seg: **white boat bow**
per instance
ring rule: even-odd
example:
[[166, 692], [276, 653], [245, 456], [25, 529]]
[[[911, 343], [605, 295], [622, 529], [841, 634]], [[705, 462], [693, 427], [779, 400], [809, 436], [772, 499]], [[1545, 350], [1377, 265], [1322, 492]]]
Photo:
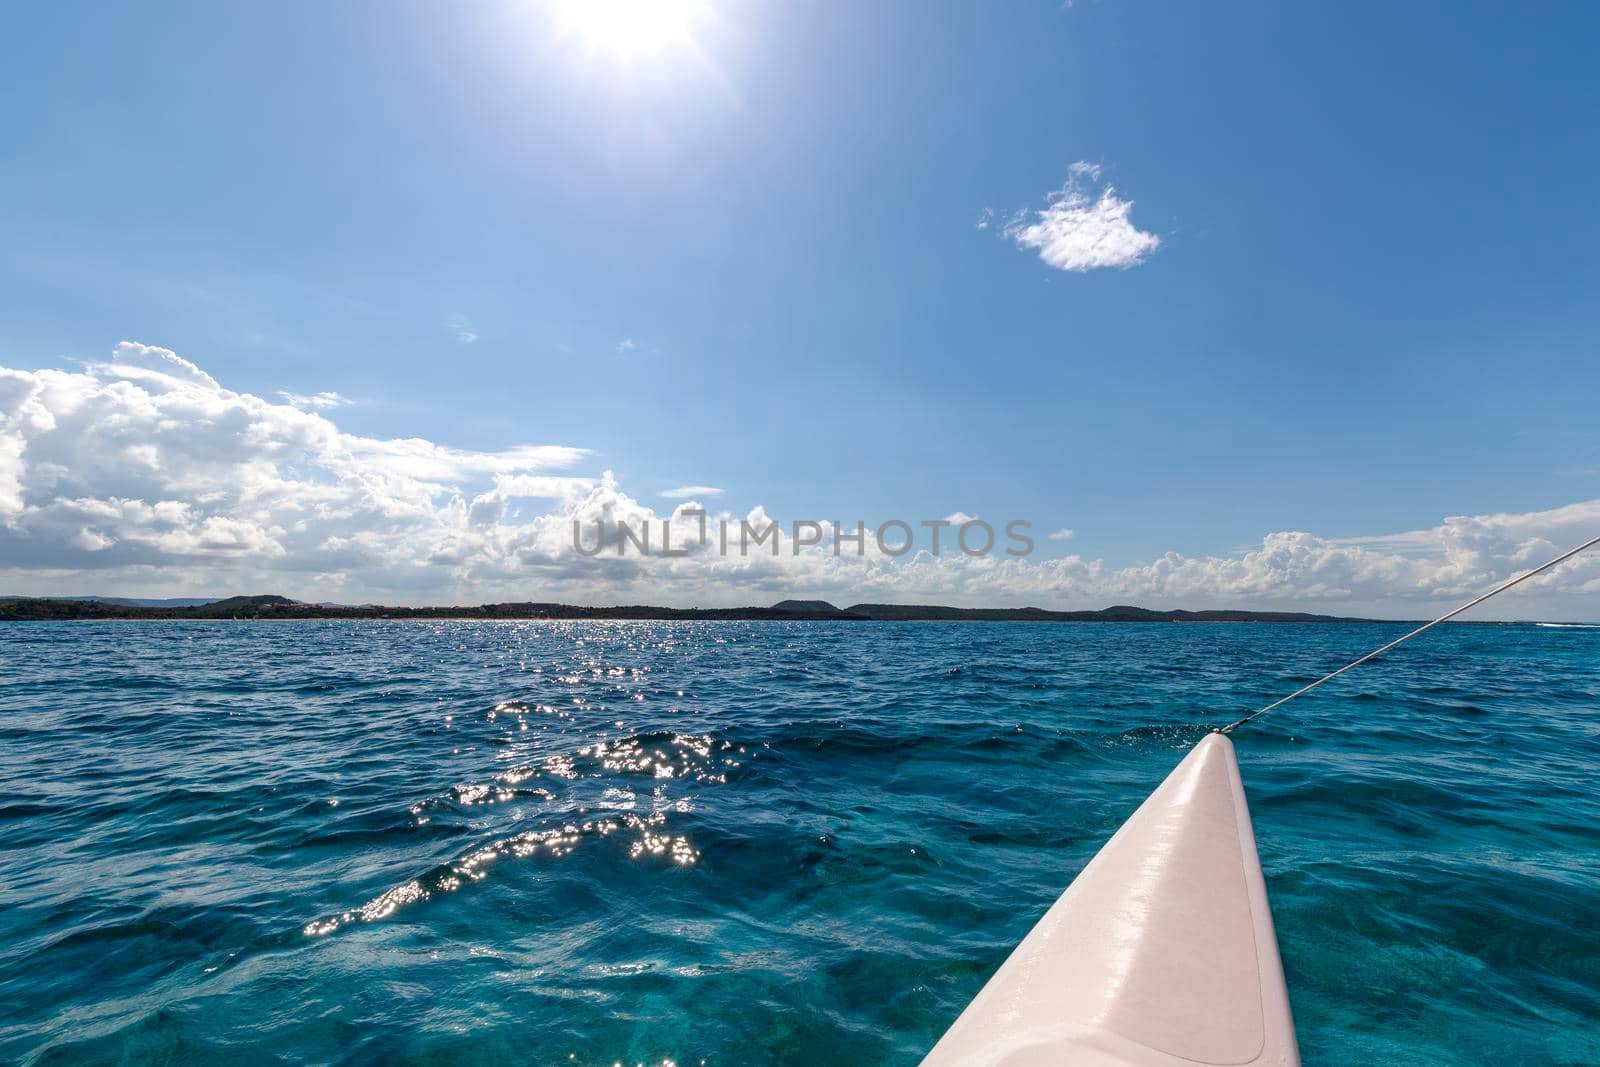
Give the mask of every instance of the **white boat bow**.
[[1066, 1064], [1102, 1067], [1191, 1067], [1195, 1065], [1298, 1065], [1299, 1059], [1283, 972], [1248, 810], [1232, 742], [1215, 732], [1200, 742], [1095, 856], [1009, 957], [924, 1060], [924, 1067], [1037, 1067]]

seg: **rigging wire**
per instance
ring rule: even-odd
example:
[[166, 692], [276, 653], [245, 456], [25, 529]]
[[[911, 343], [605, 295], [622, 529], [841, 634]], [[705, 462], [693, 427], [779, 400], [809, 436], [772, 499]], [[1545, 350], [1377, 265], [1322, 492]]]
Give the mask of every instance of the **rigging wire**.
[[1355, 667], [1372, 659], [1435, 626], [1542, 572], [1555, 566], [1600, 543], [1600, 535], [1535, 568], [1517, 576], [1445, 614], [1440, 616], [1264, 707], [1229, 724], [1220, 728], [1216, 732], [1226, 734], [1305, 694]]

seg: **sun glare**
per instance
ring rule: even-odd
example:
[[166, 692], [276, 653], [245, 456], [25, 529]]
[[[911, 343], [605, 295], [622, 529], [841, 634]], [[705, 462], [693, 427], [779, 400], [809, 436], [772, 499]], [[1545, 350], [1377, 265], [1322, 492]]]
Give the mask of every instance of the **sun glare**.
[[701, 0], [561, 0], [557, 9], [561, 32], [581, 39], [593, 50], [607, 53], [624, 60], [643, 54], [651, 54], [676, 45], [693, 44], [693, 27], [708, 8]]

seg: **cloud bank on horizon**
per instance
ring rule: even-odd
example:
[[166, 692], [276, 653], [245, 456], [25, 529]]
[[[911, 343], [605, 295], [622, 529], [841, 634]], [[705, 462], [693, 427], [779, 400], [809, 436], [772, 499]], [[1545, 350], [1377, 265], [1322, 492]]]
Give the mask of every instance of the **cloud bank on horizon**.
[[[785, 527], [778, 553], [725, 554], [692, 545], [699, 521], [687, 500], [662, 514], [625, 492], [611, 472], [580, 473], [590, 454], [580, 446], [524, 445], [489, 452], [458, 449], [420, 438], [382, 439], [343, 433], [327, 414], [339, 405], [288, 393], [282, 403], [231, 390], [171, 350], [123, 341], [107, 360], [75, 370], [0, 370], [0, 592], [162, 595], [279, 592], [308, 599], [427, 603], [523, 600], [735, 606], [793, 594], [838, 600], [1092, 607], [1131, 602], [1153, 607], [1277, 607], [1413, 616], [1480, 591], [1600, 530], [1600, 499], [1532, 513], [1453, 517], [1430, 529], [1353, 539], [1328, 539], [1304, 532], [1267, 532], [1259, 546], [1233, 556], [1189, 556], [1173, 551], [1149, 562], [1117, 568], [1076, 555], [1055, 558], [882, 553], [868, 536], [864, 555], [833, 551], [832, 529], [797, 553]], [[1494, 615], [1595, 615], [1600, 558], [1580, 558], [1507, 595]], [[595, 522], [671, 523], [674, 544], [692, 546], [684, 557], [584, 556], [572, 545], [573, 520], [592, 532]], [[774, 518], [761, 506], [728, 519], [762, 525]], [[665, 495], [712, 497], [712, 486], [683, 486]]]

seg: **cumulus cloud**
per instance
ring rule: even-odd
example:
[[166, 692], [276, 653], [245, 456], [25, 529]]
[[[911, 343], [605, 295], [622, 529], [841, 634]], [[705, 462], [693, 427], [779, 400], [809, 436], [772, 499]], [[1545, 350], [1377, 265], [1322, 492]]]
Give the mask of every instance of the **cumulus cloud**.
[[[1143, 261], [1161, 245], [1158, 235], [1140, 230], [1131, 223], [1132, 201], [1119, 198], [1114, 187], [1108, 184], [1096, 191], [1101, 175], [1100, 166], [1081, 161], [1070, 165], [1067, 183], [1049, 196], [1045, 208], [1035, 211], [1021, 210], [1003, 226], [1001, 233], [1023, 250], [1036, 250], [1043, 261], [1056, 269], [1079, 272], [1106, 267], [1128, 268]], [[987, 217], [980, 219], [979, 229], [987, 229]]]
[[502, 496], [573, 495], [586, 483], [538, 478], [539, 472], [569, 466], [585, 455], [582, 449], [559, 446], [521, 446], [491, 453], [454, 449], [421, 439], [386, 440], [342, 433], [316, 406], [276, 402], [230, 390], [169, 350], [124, 341], [106, 362], [91, 364], [80, 372], [0, 370], [0, 569], [18, 577], [92, 571], [193, 583], [216, 577], [219, 561], [260, 580], [278, 571], [337, 570], [339, 565], [398, 568], [397, 575], [415, 574], [431, 550], [467, 523], [466, 485], [485, 482]]
[[1071, 528], [1060, 528], [1049, 533], [1047, 536], [1050, 540], [1064, 541], [1072, 539], [1075, 535], [1075, 530]]
[[[701, 517], [687, 501], [711, 497], [712, 486], [683, 486], [673, 511], [662, 513], [629, 495], [611, 472], [583, 472], [590, 453], [573, 445], [525, 444], [489, 452], [462, 449], [421, 438], [383, 439], [345, 433], [321, 410], [235, 392], [169, 350], [124, 342], [108, 360], [76, 370], [0, 370], [0, 591], [26, 593], [83, 592], [174, 595], [274, 591], [309, 599], [422, 603], [557, 599], [593, 603], [745, 604], [805, 592], [840, 602], [885, 601], [1084, 608], [1129, 601], [1155, 607], [1262, 607], [1415, 617], [1464, 599], [1600, 531], [1600, 499], [1538, 512], [1452, 517], [1430, 528], [1358, 538], [1327, 539], [1308, 532], [1272, 532], [1247, 551], [1221, 556], [1169, 554], [1119, 568], [1074, 554], [1054, 559], [929, 553], [925, 536], [901, 556], [902, 532], [888, 534], [888, 552], [877, 545], [869, 516], [864, 543], [851, 541], [856, 515], [841, 530], [823, 521], [796, 529], [793, 519], [762, 507]], [[1508, 593], [1488, 615], [1594, 618], [1600, 586], [1600, 558], [1579, 558]], [[676, 554], [641, 557], [619, 535], [618, 522]], [[740, 552], [742, 528], [762, 533], [775, 532]], [[719, 552], [717, 529], [729, 523], [730, 550]]]
[[684, 500], [705, 497], [717, 497], [723, 495], [724, 490], [720, 488], [700, 485], [688, 485], [665, 490], [661, 493], [662, 497], [669, 499]]

